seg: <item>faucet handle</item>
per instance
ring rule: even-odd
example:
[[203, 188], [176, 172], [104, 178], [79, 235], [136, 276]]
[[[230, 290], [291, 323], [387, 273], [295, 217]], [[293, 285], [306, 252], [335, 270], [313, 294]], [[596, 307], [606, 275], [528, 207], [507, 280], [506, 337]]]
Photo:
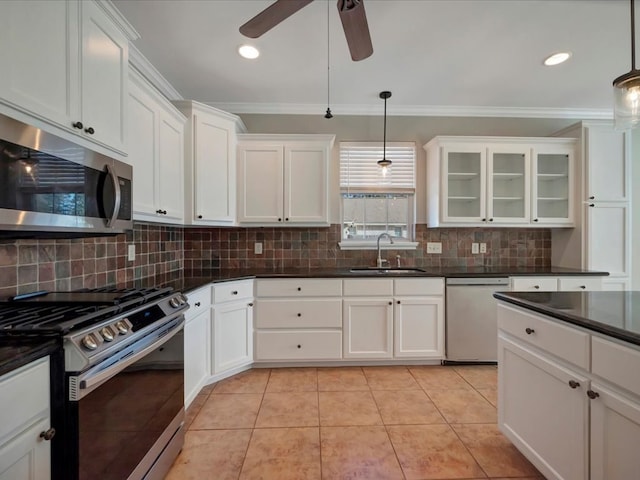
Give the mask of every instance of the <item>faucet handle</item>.
[[388, 260], [383, 258], [378, 258], [377, 261], [377, 267], [379, 268], [383, 267], [385, 263], [388, 263]]
[[400, 255], [396, 255], [396, 261], [397, 267], [401, 267], [401, 257]]

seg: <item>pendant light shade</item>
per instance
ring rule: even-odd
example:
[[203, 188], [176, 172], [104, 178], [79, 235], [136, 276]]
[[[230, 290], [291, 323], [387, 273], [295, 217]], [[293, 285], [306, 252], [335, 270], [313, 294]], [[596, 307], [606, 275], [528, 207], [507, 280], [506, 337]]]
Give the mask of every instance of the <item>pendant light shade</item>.
[[379, 94], [380, 98], [384, 99], [384, 120], [383, 143], [383, 158], [376, 163], [382, 168], [382, 174], [384, 177], [387, 173], [388, 169], [392, 164], [392, 161], [386, 158], [386, 131], [387, 109], [387, 100], [392, 95], [390, 91], [384, 91]]
[[630, 0], [631, 24], [631, 71], [620, 76], [613, 81], [614, 97], [614, 108], [615, 128], [622, 130], [632, 128], [640, 124], [640, 70], [637, 70], [635, 64], [635, 23], [634, 0]]

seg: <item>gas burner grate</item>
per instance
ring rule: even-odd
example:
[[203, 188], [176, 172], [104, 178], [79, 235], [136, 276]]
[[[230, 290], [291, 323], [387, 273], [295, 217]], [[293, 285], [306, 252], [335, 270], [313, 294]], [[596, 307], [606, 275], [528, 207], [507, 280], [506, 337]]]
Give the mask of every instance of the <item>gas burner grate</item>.
[[91, 289], [79, 290], [79, 292], [104, 293], [121, 294], [115, 298], [114, 301], [120, 303], [131, 301], [129, 300], [139, 299], [142, 304], [158, 298], [162, 298], [167, 296], [173, 291], [173, 287], [156, 288], [158, 287], [142, 288], [126, 288], [122, 289], [110, 287], [103, 287]]

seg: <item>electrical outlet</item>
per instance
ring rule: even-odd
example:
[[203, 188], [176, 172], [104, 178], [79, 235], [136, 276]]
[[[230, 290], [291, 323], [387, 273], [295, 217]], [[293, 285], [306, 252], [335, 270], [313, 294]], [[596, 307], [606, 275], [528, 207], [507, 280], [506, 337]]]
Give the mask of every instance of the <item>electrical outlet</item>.
[[473, 244], [472, 242], [472, 246], [471, 253], [474, 254], [478, 254], [479, 252], [479, 244], [474, 242]]
[[129, 244], [128, 247], [128, 255], [127, 257], [128, 261], [132, 262], [135, 261], [136, 257], [136, 248], [135, 244]]
[[263, 244], [260, 242], [256, 242], [254, 245], [254, 254], [258, 254], [258, 255], [263, 253]]
[[480, 253], [487, 253], [487, 244], [485, 243], [480, 243]]
[[442, 252], [442, 246], [441, 242], [427, 242], [427, 254], [441, 254]]

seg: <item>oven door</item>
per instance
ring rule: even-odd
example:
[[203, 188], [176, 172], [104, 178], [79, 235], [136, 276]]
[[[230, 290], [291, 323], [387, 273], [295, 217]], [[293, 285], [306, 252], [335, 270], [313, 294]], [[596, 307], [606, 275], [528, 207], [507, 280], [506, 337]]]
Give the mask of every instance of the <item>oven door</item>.
[[65, 442], [69, 448], [65, 479], [135, 480], [145, 478], [162, 478], [182, 446], [184, 435], [182, 428], [184, 416], [184, 342], [183, 333], [184, 317], [180, 316], [134, 344], [79, 375], [69, 375], [68, 430], [71, 434]]

